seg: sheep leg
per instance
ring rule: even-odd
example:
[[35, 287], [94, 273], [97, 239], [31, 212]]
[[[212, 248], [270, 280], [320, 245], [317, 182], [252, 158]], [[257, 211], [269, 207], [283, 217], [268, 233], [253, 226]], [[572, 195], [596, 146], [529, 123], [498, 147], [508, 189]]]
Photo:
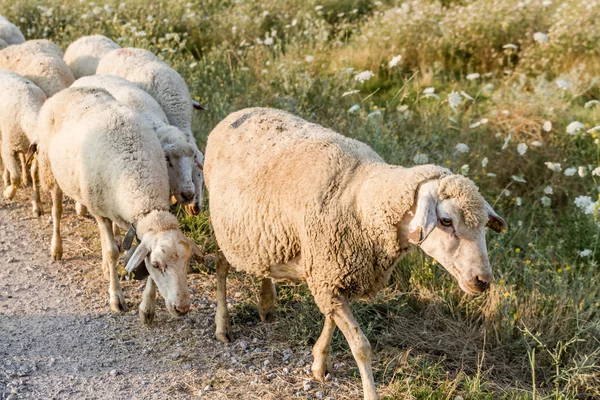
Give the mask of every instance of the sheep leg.
[[62, 215], [63, 210], [62, 201], [62, 191], [56, 184], [51, 190], [52, 204], [53, 234], [51, 244], [51, 253], [53, 260], [60, 260], [63, 254], [62, 241], [60, 229], [60, 222]]
[[142, 295], [142, 301], [139, 307], [139, 315], [141, 322], [147, 325], [152, 324], [155, 314], [156, 292], [156, 285], [152, 278], [148, 276], [145, 289]]
[[226, 280], [230, 266], [224, 255], [219, 251], [217, 255], [216, 265], [217, 283], [217, 309], [215, 319], [216, 327], [216, 331], [215, 335], [218, 340], [224, 343], [232, 342], [230, 319], [227, 307], [226, 294]]
[[273, 312], [275, 308], [276, 294], [276, 289], [274, 284], [271, 278], [263, 278], [261, 282], [261, 286], [260, 297], [258, 306], [260, 318], [262, 322], [272, 322], [274, 316]]
[[26, 187], [29, 183], [28, 176], [29, 176], [27, 167], [25, 154], [21, 152], [19, 152], [19, 157], [21, 165], [22, 173], [21, 171], [22, 181], [22, 185]]
[[112, 222], [110, 219], [101, 217], [96, 217], [101, 237], [103, 265], [106, 263], [108, 265], [109, 277], [109, 285], [110, 307], [113, 312], [123, 312], [127, 311], [127, 308], [117, 272], [117, 265], [119, 252], [115, 242], [112, 230]]
[[122, 238], [120, 230], [118, 225], [114, 222], [112, 224], [112, 230], [114, 238], [115, 241], [119, 250], [122, 251]]
[[82, 217], [86, 217], [89, 215], [88, 212], [87, 207], [83, 205], [78, 202], [77, 201], [75, 206], [77, 215], [81, 216]]
[[350, 307], [346, 298], [342, 297], [336, 297], [332, 303], [333, 309], [332, 316], [336, 324], [341, 331], [348, 342], [359, 369], [363, 386], [364, 400], [375, 400], [379, 399], [375, 385], [372, 370], [372, 353], [371, 346], [368, 340], [361, 330], [351, 311]]
[[[4, 192], [4, 197], [10, 200], [14, 198], [17, 189], [21, 183], [21, 174], [19, 162], [17, 160], [17, 155], [9, 149], [2, 148], [2, 157], [5, 164], [5, 168], [8, 172], [9, 182]], [[5, 182], [6, 184], [6, 177]]]
[[326, 315], [324, 326], [321, 334], [314, 346], [312, 352], [314, 359], [311, 369], [316, 380], [324, 382], [325, 378], [328, 373], [332, 373], [331, 350], [331, 340], [336, 327], [335, 322], [332, 317]]
[[39, 169], [37, 158], [32, 159], [31, 169], [30, 172], [31, 172], [32, 186], [32, 212], [35, 217], [40, 217], [42, 213], [42, 204], [40, 198]]

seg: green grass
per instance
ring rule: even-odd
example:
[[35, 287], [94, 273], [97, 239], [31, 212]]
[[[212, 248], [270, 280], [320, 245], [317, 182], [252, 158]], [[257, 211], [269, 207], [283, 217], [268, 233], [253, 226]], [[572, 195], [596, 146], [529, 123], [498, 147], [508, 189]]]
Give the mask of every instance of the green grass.
[[[375, 349], [375, 372], [379, 386], [387, 398], [452, 399], [459, 395], [466, 399], [600, 399], [600, 282], [597, 215], [586, 215], [573, 204], [577, 195], [598, 199], [598, 178], [587, 168], [600, 166], [600, 150], [595, 133], [584, 132], [600, 123], [600, 106], [584, 107], [588, 101], [600, 98], [597, 76], [600, 7], [573, 0], [549, 4], [512, 0], [375, 2], [370, 0], [280, 1], [142, 1], [79, 3], [64, 1], [0, 0], [0, 12], [20, 26], [28, 38], [49, 37], [64, 48], [79, 36], [98, 33], [112, 37], [122, 45], [144, 47], [160, 55], [184, 76], [194, 97], [209, 106], [209, 111], [195, 114], [194, 133], [202, 148], [211, 129], [230, 112], [249, 106], [279, 107], [369, 144], [389, 162], [411, 166], [417, 154], [426, 154], [430, 161], [467, 174], [512, 226], [509, 232], [489, 237], [488, 245], [497, 283], [488, 294], [473, 298], [464, 295], [447, 273], [417, 250], [401, 261], [387, 289], [371, 302], [356, 302], [353, 310]], [[322, 319], [305, 286], [281, 285], [275, 335], [293, 345], [312, 345], [320, 333]], [[183, 229], [210, 254], [217, 248], [210, 235], [208, 211], [195, 219], [178, 212]], [[257, 320], [253, 294], [258, 286], [254, 278], [236, 276], [248, 289], [235, 312], [234, 324]], [[546, 161], [561, 163], [562, 169], [584, 167], [586, 177], [553, 172], [545, 166]], [[469, 95], [455, 110], [449, 106], [447, 94], [464, 91]], [[334, 353], [349, 356], [347, 345], [338, 331], [334, 338]], [[574, 136], [565, 132], [572, 121], [584, 122], [585, 130]], [[371, 69], [376, 76], [361, 84], [354, 79], [355, 73]], [[533, 41], [534, 32], [548, 33], [548, 44]], [[454, 149], [458, 143], [466, 143], [471, 150], [463, 155]], [[387, 64], [396, 54], [403, 57], [395, 68]], [[520, 142], [529, 146], [524, 156], [517, 151]], [[434, 87], [437, 97], [426, 96], [426, 87]], [[559, 88], [556, 79], [568, 81], [569, 88]], [[593, 250], [590, 257], [578, 256], [583, 249]], [[476, 72], [482, 76], [468, 81], [465, 75]], [[545, 120], [553, 124], [549, 133], [542, 128]], [[210, 257], [201, 268], [212, 269]], [[508, 43], [518, 45], [518, 49], [504, 48]], [[341, 97], [352, 89], [360, 92]]]

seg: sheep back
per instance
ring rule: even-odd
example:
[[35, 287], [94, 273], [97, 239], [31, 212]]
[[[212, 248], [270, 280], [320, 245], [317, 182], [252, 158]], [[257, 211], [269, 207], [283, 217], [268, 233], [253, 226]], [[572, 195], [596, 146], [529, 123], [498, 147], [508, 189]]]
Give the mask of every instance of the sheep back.
[[96, 74], [96, 70], [100, 59], [113, 50], [120, 48], [120, 46], [112, 40], [102, 35], [94, 35], [90, 36], [85, 36], [78, 39], [69, 45], [64, 55], [64, 60], [72, 71], [76, 79], [86, 76], [90, 76]]
[[[58, 94], [46, 102], [40, 114], [40, 142], [39, 147], [40, 155], [47, 163], [41, 166], [42, 183], [50, 175], [66, 194], [87, 207], [92, 214], [109, 218], [124, 227], [153, 210], [169, 211], [169, 190], [168, 177], [162, 149], [151, 126], [146, 123], [140, 114], [122, 105], [103, 89], [89, 88], [70, 88]], [[50, 166], [50, 171], [42, 170]]]
[[17, 26], [11, 23], [3, 17], [0, 21], [0, 38], [4, 40], [8, 45], [14, 45], [24, 43], [25, 39], [23, 35]]

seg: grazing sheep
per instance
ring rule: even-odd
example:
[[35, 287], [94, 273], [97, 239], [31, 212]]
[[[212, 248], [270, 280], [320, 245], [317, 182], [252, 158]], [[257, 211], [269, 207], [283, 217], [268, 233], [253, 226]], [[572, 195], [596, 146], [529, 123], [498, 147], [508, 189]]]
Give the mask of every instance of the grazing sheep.
[[[115, 50], [105, 55], [100, 61], [96, 70], [96, 74], [112, 74], [120, 76], [134, 83], [151, 95], [162, 106], [170, 124], [180, 129], [194, 139], [192, 132], [192, 109], [195, 107], [186, 84], [182, 77], [173, 69], [149, 51], [135, 48], [124, 48]], [[201, 192], [204, 180], [202, 166], [194, 167], [194, 183], [196, 187], [196, 199], [201, 200]], [[187, 212], [194, 215], [199, 213], [201, 203], [197, 201], [195, 205], [185, 207]], [[198, 150], [198, 157], [203, 158], [202, 153]]]
[[111, 228], [112, 220], [124, 228], [134, 227], [141, 242], [125, 266], [128, 273], [144, 259], [149, 275], [140, 310], [140, 318], [147, 323], [153, 320], [156, 286], [162, 294], [169, 312], [175, 316], [182, 316], [189, 310], [190, 300], [186, 282], [187, 269], [193, 254], [200, 254], [199, 248], [179, 231], [176, 217], [169, 213], [169, 193], [168, 176], [162, 149], [154, 131], [141, 114], [121, 104], [105, 90], [93, 88], [69, 88], [48, 100], [40, 112], [39, 123], [39, 156], [41, 185], [51, 192], [53, 204], [52, 212], [54, 225], [51, 253], [54, 259], [62, 258], [62, 240], [60, 236], [60, 225], [63, 192], [85, 206], [98, 222], [103, 250], [103, 267], [109, 278], [110, 307], [113, 311], [123, 311], [126, 307], [116, 270], [118, 253]]
[[76, 79], [87, 76], [95, 75], [100, 59], [105, 55], [113, 50], [120, 48], [120, 46], [110, 39], [102, 35], [93, 35], [91, 36], [85, 36], [78, 39], [69, 45], [64, 55], [64, 60], [72, 71]]
[[[10, 46], [0, 51], [0, 69], [7, 69], [18, 73], [33, 82], [43, 90], [48, 98], [68, 87], [74, 82], [74, 78], [69, 68], [60, 57], [52, 52], [52, 46], [38, 42], [37, 44], [26, 44]], [[32, 51], [32, 48], [36, 48], [41, 51]]]
[[224, 343], [230, 339], [230, 327], [226, 301], [225, 283], [229, 265], [262, 278], [260, 313], [263, 319], [272, 311], [275, 294], [271, 279], [305, 280], [325, 318], [324, 329], [313, 349], [314, 361], [312, 368], [315, 378], [322, 380], [330, 370], [330, 341], [336, 326], [343, 332], [358, 365], [362, 379], [365, 399], [378, 399], [371, 368], [371, 347], [351, 312], [348, 299], [371, 297], [384, 287], [397, 261], [415, 244], [440, 262], [458, 281], [461, 288], [468, 293], [478, 293], [487, 289], [492, 278], [485, 240], [485, 225], [498, 230], [506, 228], [506, 224], [487, 204], [472, 181], [438, 166], [430, 165], [407, 168], [387, 164], [367, 145], [279, 110], [253, 108], [235, 112], [218, 124], [208, 137], [205, 168], [212, 227], [221, 252], [217, 260], [217, 294], [216, 337]]
[[16, 45], [25, 42], [25, 38], [17, 26], [13, 24], [3, 17], [0, 17], [0, 38], [9, 45]]
[[[5, 170], [4, 174], [5, 187], [4, 196], [9, 199], [13, 198], [22, 180], [26, 181], [27, 170], [24, 161], [30, 144], [36, 137], [36, 130], [39, 111], [46, 100], [46, 96], [43, 91], [29, 80], [12, 71], [0, 70], [0, 93], [11, 94], [0, 96], [0, 130], [1, 152]], [[42, 210], [40, 201], [37, 168], [37, 160], [33, 159], [31, 168], [32, 186], [32, 206], [34, 215], [39, 216]]]
[[123, 78], [113, 75], [95, 75], [76, 80], [72, 87], [94, 87], [103, 89], [110, 93], [117, 101], [143, 114], [145, 119], [150, 122], [158, 137], [165, 154], [171, 191], [180, 204], [194, 204], [201, 201], [202, 191], [195, 189], [192, 173], [194, 165], [201, 165], [203, 160], [198, 157], [199, 152], [194, 141], [186, 134], [177, 128], [168, 124], [167, 118], [159, 104], [147, 93], [134, 84]]

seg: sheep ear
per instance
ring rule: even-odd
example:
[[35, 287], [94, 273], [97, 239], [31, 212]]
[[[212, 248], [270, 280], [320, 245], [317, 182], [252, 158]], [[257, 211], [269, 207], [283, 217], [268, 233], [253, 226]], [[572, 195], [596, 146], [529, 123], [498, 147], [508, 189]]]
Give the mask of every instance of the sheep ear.
[[196, 245], [194, 241], [186, 237], [188, 243], [191, 247], [194, 255], [198, 257], [202, 257], [203, 255], [201, 249]]
[[207, 109], [209, 108], [195, 100], [192, 100], [192, 104], [194, 109], [199, 110], [209, 110]]
[[150, 252], [150, 248], [146, 242], [142, 240], [141, 244], [136, 248], [132, 256], [128, 260], [125, 268], [127, 273], [131, 273], [146, 257]]
[[484, 200], [485, 204], [488, 214], [488, 220], [487, 227], [488, 227], [498, 233], [508, 230], [508, 225], [505, 220], [496, 213], [488, 202]]
[[199, 168], [201, 170], [203, 170], [204, 156], [202, 152], [198, 150], [196, 150], [194, 160], [196, 164]]
[[437, 209], [438, 199], [434, 190], [430, 187], [422, 187], [419, 190], [415, 215], [409, 224], [409, 230], [408, 239], [411, 244], [421, 244], [435, 228], [437, 224]]

